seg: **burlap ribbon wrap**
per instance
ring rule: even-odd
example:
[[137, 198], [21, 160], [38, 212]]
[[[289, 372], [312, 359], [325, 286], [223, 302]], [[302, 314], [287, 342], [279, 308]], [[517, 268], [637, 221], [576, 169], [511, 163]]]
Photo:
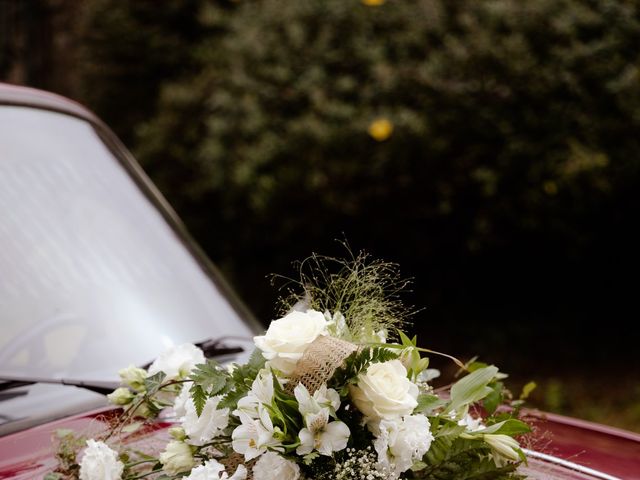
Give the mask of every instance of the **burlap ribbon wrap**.
[[336, 338], [329, 336], [319, 336], [316, 340], [309, 345], [302, 357], [298, 362], [295, 370], [285, 388], [289, 393], [293, 393], [293, 391], [298, 384], [303, 384], [312, 395], [321, 385], [325, 383], [333, 376], [335, 372], [351, 354], [358, 350], [358, 347], [352, 343]]
[[[315, 341], [311, 343], [297, 364], [295, 370], [285, 385], [285, 390], [292, 395], [297, 384], [303, 384], [311, 394], [328, 381], [351, 354], [358, 350], [357, 346], [352, 343], [329, 336], [319, 336]], [[253, 480], [253, 469], [256, 459], [246, 462], [243, 455], [235, 453], [221, 461], [225, 466], [230, 475], [234, 472], [240, 464], [244, 464], [247, 470], [247, 480]]]

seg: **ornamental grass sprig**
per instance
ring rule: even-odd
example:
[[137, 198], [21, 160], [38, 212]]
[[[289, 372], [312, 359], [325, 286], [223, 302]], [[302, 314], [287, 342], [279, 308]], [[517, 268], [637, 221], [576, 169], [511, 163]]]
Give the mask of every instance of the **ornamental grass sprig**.
[[297, 263], [299, 280], [276, 275], [272, 275], [272, 283], [283, 278], [286, 282], [282, 287], [287, 293], [279, 299], [279, 314], [285, 314], [293, 309], [312, 309], [333, 314], [340, 314], [345, 320], [347, 328], [338, 332], [340, 338], [356, 343], [367, 343], [379, 341], [381, 335], [391, 339], [395, 338], [397, 330], [401, 328], [417, 310], [404, 304], [400, 298], [400, 293], [407, 292], [412, 280], [401, 277], [398, 264], [370, 258], [369, 254], [362, 251], [355, 255], [346, 242], [342, 242], [347, 252], [347, 258], [341, 259], [316, 253]]

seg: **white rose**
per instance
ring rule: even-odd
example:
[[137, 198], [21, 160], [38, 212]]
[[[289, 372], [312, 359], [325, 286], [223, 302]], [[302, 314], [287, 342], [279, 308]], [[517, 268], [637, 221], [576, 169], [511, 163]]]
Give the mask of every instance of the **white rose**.
[[253, 468], [253, 478], [261, 480], [298, 480], [300, 477], [300, 469], [297, 464], [284, 458], [278, 454], [273, 452], [267, 452], [260, 457]]
[[184, 479], [187, 480], [245, 480], [247, 472], [244, 465], [239, 465], [234, 473], [230, 478], [225, 471], [225, 467], [216, 460], [212, 459], [207, 461], [202, 465], [194, 468], [189, 475]]
[[84, 453], [80, 466], [80, 480], [120, 480], [124, 469], [124, 464], [118, 460], [118, 454], [102, 442], [90, 439], [86, 441], [87, 447]]
[[168, 473], [173, 475], [191, 470], [196, 463], [193, 457], [190, 446], [183, 442], [179, 441], [170, 441], [167, 445], [164, 451], [160, 454], [159, 459], [163, 466], [163, 469]]
[[189, 443], [195, 445], [203, 445], [221, 434], [224, 429], [228, 426], [229, 420], [229, 408], [216, 409], [221, 397], [216, 396], [207, 399], [199, 417], [198, 415], [193, 400], [189, 399], [185, 405], [186, 414], [182, 419], [182, 426], [185, 432], [189, 437]]
[[107, 395], [107, 398], [110, 403], [114, 405], [126, 405], [130, 403], [134, 399], [134, 395], [132, 393], [129, 389], [124, 387], [120, 387], [115, 390], [111, 393]]
[[356, 407], [370, 420], [388, 419], [411, 414], [417, 405], [418, 387], [407, 378], [407, 370], [398, 359], [382, 363], [375, 363], [369, 366], [365, 373], [359, 375], [357, 386], [350, 386], [351, 397]]
[[403, 417], [402, 421], [394, 420], [381, 420], [378, 426], [374, 443], [380, 463], [386, 467], [398, 477], [412, 466], [416, 461], [420, 460], [429, 449], [434, 438], [430, 430], [429, 420], [424, 415], [411, 415]]
[[205, 363], [206, 359], [201, 349], [192, 344], [186, 343], [171, 348], [160, 355], [152, 364], [149, 368], [149, 376], [161, 371], [166, 374], [166, 380], [186, 377], [197, 364]]
[[254, 337], [255, 345], [261, 350], [263, 355], [273, 367], [287, 375], [292, 374], [298, 361], [303, 355], [308, 346], [319, 336], [327, 333], [327, 320], [323, 314], [314, 310], [307, 310], [306, 312], [294, 311], [271, 323], [265, 335]]

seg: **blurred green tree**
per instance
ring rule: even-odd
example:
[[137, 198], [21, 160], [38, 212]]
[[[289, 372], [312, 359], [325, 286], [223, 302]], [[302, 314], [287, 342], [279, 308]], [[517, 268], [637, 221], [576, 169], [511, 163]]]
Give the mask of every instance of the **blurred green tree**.
[[[398, 261], [421, 281], [416, 287], [417, 302], [454, 321], [445, 327], [452, 337], [464, 333], [471, 320], [485, 319], [488, 325], [500, 324], [501, 339], [469, 339], [469, 350], [486, 351], [489, 345], [504, 345], [509, 334], [529, 346], [530, 322], [537, 322], [538, 338], [573, 330], [595, 315], [608, 314], [619, 297], [633, 294], [622, 276], [636, 264], [638, 235], [635, 231], [640, 168], [640, 5], [628, 0], [456, 0], [418, 0], [374, 2], [351, 0], [249, 0], [238, 2], [195, 0], [157, 3], [93, 0], [87, 10], [86, 87], [91, 103], [129, 139], [135, 153], [214, 259], [220, 263], [246, 299], [266, 320], [274, 295], [262, 277], [265, 273], [284, 270], [289, 261], [325, 247], [342, 232], [354, 245]], [[600, 332], [589, 338], [592, 345], [603, 340]]]

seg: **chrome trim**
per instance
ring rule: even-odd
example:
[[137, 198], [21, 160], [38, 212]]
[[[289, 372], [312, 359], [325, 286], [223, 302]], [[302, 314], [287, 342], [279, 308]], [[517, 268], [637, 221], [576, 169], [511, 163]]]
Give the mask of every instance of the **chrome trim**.
[[522, 449], [526, 456], [535, 459], [546, 461], [546, 462], [562, 466], [568, 469], [583, 473], [602, 480], [623, 480], [618, 477], [613, 476], [570, 461], [566, 460], [547, 454], [527, 449]]

